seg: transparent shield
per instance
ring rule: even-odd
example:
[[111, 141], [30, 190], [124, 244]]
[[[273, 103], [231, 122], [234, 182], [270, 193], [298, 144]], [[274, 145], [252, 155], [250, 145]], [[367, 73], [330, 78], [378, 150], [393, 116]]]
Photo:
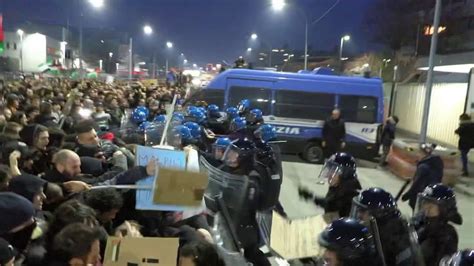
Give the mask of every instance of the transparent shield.
[[439, 266], [457, 266], [461, 265], [461, 254], [462, 253], [458, 252], [451, 256], [446, 256], [440, 260]]
[[208, 209], [214, 213], [218, 211], [214, 198], [222, 194], [223, 199], [231, 215], [243, 212], [247, 209], [246, 199], [248, 198], [248, 194], [249, 180], [247, 176], [235, 175], [225, 172], [213, 166], [202, 156], [200, 159], [200, 168], [202, 172], [206, 172], [209, 177], [209, 182], [204, 195], [206, 205]]
[[164, 132], [165, 124], [163, 123], [153, 123], [147, 128], [146, 129], [144, 135], [145, 142], [145, 146], [154, 146], [159, 145]]
[[224, 162], [227, 166], [235, 168], [239, 166], [239, 158], [240, 160], [239, 152], [239, 148], [233, 145], [229, 145], [226, 150], [223, 156], [223, 160]]
[[363, 206], [362, 206], [356, 201], [357, 197], [356, 195], [353, 200], [349, 217], [353, 219], [358, 220], [365, 224], [365, 225], [369, 225], [370, 220], [373, 218], [372, 216], [367, 209]]

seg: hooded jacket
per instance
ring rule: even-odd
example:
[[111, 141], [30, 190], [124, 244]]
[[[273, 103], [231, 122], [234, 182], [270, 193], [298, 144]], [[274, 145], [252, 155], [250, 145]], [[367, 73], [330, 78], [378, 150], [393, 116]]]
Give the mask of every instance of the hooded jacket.
[[402, 200], [405, 201], [409, 200], [409, 204], [412, 209], [415, 209], [416, 202], [418, 193], [420, 193], [429, 185], [434, 184], [441, 183], [444, 171], [444, 164], [440, 156], [431, 154], [427, 156], [418, 162], [415, 174], [413, 178], [413, 183], [409, 190], [403, 195]]
[[36, 176], [28, 174], [24, 174], [15, 177], [11, 180], [9, 186], [9, 190], [24, 197], [33, 203], [34, 196], [40, 192], [42, 187], [43, 188], [46, 186], [47, 182], [43, 180]]

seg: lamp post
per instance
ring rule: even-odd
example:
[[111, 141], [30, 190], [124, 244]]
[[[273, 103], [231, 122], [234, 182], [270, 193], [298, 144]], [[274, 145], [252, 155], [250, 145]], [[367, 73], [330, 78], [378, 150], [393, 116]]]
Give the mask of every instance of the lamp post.
[[339, 58], [342, 62], [343, 58], [343, 49], [344, 43], [345, 41], [349, 41], [350, 40], [350, 36], [348, 35], [344, 35], [346, 36], [342, 36], [340, 42], [340, 49]]
[[18, 29], [17, 32], [18, 36], [19, 34], [20, 40], [20, 52], [19, 50], [20, 56], [19, 56], [20, 58], [20, 71], [22, 72], [24, 71], [23, 66], [23, 39], [24, 31], [20, 29]]
[[[308, 41], [309, 35], [308, 31], [310, 26], [317, 24], [320, 21], [333, 9], [339, 4], [340, 0], [336, 0], [336, 2], [325, 12], [318, 18], [314, 20], [310, 21], [308, 16], [306, 12], [301, 8], [297, 8], [297, 10], [301, 13], [303, 18], [304, 18], [305, 24], [305, 36], [304, 51], [305, 49], [304, 56], [304, 70], [307, 70], [308, 64]], [[283, 10], [286, 5], [285, 0], [272, 0], [272, 6], [273, 10], [278, 11], [279, 11]]]
[[[172, 42], [168, 41], [166, 44], [166, 48], [168, 49], [172, 49], [174, 45], [173, 44]], [[170, 71], [169, 70], [169, 62], [168, 57], [167, 55], [166, 62], [166, 72]]]
[[[133, 77], [133, 37], [130, 37], [129, 42], [129, 81], [130, 83]], [[145, 35], [151, 35], [153, 32], [152, 26], [146, 25], [143, 27], [143, 31]]]
[[[83, 65], [82, 61], [83, 57], [83, 18], [84, 14], [83, 9], [81, 4], [80, 7], [80, 16], [79, 35], [79, 63], [80, 75], [79, 75], [82, 79], [83, 75]], [[104, 5], [104, 0], [88, 0], [89, 3], [93, 8], [98, 9], [102, 8]]]

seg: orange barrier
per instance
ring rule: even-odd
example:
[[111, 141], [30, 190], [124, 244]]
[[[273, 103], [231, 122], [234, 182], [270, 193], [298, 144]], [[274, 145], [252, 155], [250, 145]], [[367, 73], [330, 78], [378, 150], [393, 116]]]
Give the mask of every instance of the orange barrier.
[[[416, 170], [416, 165], [421, 156], [419, 150], [418, 143], [401, 140], [395, 140], [387, 159], [389, 170], [399, 177], [405, 180], [412, 179]], [[450, 149], [437, 150], [434, 153], [441, 156], [444, 164], [444, 170], [443, 183], [450, 185], [455, 185], [457, 178], [461, 173], [461, 166], [458, 151]]]

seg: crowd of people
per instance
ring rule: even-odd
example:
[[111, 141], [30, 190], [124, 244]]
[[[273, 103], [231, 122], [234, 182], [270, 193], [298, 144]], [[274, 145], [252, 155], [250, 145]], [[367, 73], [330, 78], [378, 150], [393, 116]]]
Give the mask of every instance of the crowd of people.
[[[184, 106], [185, 91], [171, 82], [165, 86], [146, 87], [139, 84], [112, 83], [108, 84], [99, 81], [41, 80], [24, 80], [6, 83], [2, 92], [0, 153], [0, 265], [99, 265], [103, 261], [107, 237], [178, 237], [180, 246], [176, 261], [178, 265], [217, 266], [226, 265], [226, 251], [215, 244], [211, 233], [216, 213], [223, 213], [236, 244], [245, 259], [255, 265], [272, 265], [260, 248], [264, 242], [257, 219], [257, 213], [276, 211], [283, 216], [287, 216], [279, 200], [283, 171], [274, 127], [264, 122], [262, 110], [252, 107], [252, 102], [244, 99], [236, 106], [223, 110], [213, 103], [199, 102]], [[425, 177], [437, 163], [431, 153], [433, 146], [425, 146], [427, 164], [410, 190], [403, 196], [414, 210], [413, 218], [408, 221], [403, 218], [392, 195], [380, 188], [363, 189], [358, 179], [355, 158], [343, 152], [345, 131], [339, 110], [335, 110], [325, 128], [325, 147], [330, 153], [320, 176], [330, 184], [326, 197], [321, 197], [302, 187], [298, 190], [301, 197], [312, 201], [334, 217], [324, 231], [314, 238], [326, 249], [323, 258], [325, 265], [434, 265], [473, 260], [474, 253], [457, 252], [458, 235], [451, 223], [462, 224], [462, 216], [458, 213], [453, 189], [441, 184], [438, 175], [427, 182]], [[142, 211], [135, 208], [135, 190], [110, 187], [116, 185], [130, 185], [155, 174], [158, 166], [154, 160], [143, 166], [135, 166], [135, 145], [157, 146], [162, 138], [174, 149], [185, 151], [195, 150], [218, 179], [228, 175], [245, 179], [246, 186], [229, 189], [210, 179], [211, 192], [220, 192], [224, 205], [217, 198], [205, 197], [206, 210], [185, 218], [181, 212], [163, 211]]]

